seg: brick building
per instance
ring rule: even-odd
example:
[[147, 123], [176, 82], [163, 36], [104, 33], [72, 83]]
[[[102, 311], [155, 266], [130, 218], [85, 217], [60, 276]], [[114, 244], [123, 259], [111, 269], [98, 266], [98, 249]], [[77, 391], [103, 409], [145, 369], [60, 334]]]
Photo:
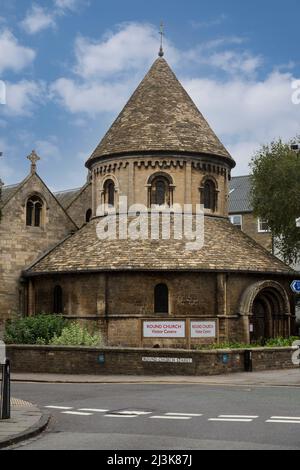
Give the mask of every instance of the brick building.
[[[164, 58], [160, 57], [153, 65], [118, 117], [86, 163], [91, 181], [82, 189], [53, 195], [37, 175], [33, 162], [31, 174], [23, 183], [12, 188], [4, 188], [2, 200], [1, 243], [0, 315], [6, 319], [13, 311], [31, 315], [43, 312], [55, 312], [91, 323], [102, 331], [109, 345], [192, 347], [202, 342], [231, 340], [246, 341], [281, 335], [288, 336], [294, 329], [294, 307], [289, 285], [294, 274], [292, 270], [231, 223], [228, 217], [229, 184], [234, 161], [176, 78]], [[186, 240], [174, 236], [175, 216], [171, 217], [170, 237], [135, 239], [126, 237], [99, 239], [98, 229], [104, 218], [97, 210], [100, 204], [107, 203], [120, 214], [121, 195], [127, 197], [129, 206], [136, 205], [136, 215], [126, 220], [126, 232], [133, 219], [150, 223], [150, 210], [152, 206], [192, 205], [193, 215], [197, 203], [204, 205], [204, 247], [197, 250], [187, 250]], [[141, 214], [141, 203], [147, 210]]]

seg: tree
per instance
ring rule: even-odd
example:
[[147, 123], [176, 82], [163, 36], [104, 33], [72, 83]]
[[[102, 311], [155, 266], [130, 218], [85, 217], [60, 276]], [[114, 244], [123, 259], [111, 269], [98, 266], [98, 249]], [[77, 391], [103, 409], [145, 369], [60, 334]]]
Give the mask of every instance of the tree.
[[[300, 259], [300, 230], [296, 225], [296, 221], [300, 216], [300, 152], [291, 151], [291, 143], [285, 143], [280, 139], [268, 145], [264, 145], [253, 157], [250, 165], [253, 173], [252, 180], [252, 191], [251, 198], [255, 215], [263, 219], [267, 222], [273, 236], [274, 242], [276, 247], [283, 258], [289, 264], [298, 262]], [[300, 137], [297, 137], [292, 143], [300, 142]]]

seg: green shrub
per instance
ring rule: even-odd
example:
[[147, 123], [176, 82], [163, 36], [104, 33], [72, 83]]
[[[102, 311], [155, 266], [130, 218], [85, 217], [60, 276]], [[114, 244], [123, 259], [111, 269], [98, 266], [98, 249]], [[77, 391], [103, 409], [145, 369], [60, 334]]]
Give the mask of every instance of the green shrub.
[[268, 347], [287, 347], [292, 346], [293, 342], [300, 339], [298, 338], [300, 337], [292, 337], [288, 338], [278, 337], [279, 338], [270, 339], [266, 341], [265, 346]]
[[268, 348], [277, 347], [288, 347], [292, 346], [293, 342], [300, 339], [299, 337], [291, 337], [287, 338], [277, 337], [279, 338], [270, 339], [263, 342], [259, 342], [248, 344], [245, 343], [231, 342], [215, 343], [207, 345], [198, 345], [196, 349], [203, 350], [229, 349], [250, 349], [262, 347], [270, 347]]
[[100, 334], [91, 334], [86, 327], [81, 327], [77, 322], [72, 322], [65, 327], [60, 335], [55, 335], [51, 342], [52, 345], [59, 345], [82, 346], [100, 346], [102, 343], [102, 338]]
[[4, 338], [4, 341], [8, 344], [32, 344], [47, 345], [55, 335], [59, 336], [66, 325], [66, 321], [61, 315], [49, 315], [43, 314], [30, 317], [12, 319], [6, 323]]

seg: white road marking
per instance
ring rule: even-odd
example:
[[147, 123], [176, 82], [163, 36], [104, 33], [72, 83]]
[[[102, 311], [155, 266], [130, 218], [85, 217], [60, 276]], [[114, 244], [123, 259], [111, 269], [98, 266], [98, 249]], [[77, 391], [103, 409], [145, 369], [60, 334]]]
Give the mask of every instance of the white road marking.
[[246, 419], [256, 419], [260, 417], [256, 415], [257, 416], [245, 415], [219, 415], [219, 418], [235, 418], [239, 419], [237, 418]]
[[105, 409], [101, 409], [85, 408], [80, 408], [79, 411], [87, 412], [98, 413], [105, 413], [109, 411], [110, 410]]
[[211, 418], [207, 420], [210, 421], [227, 422], [246, 422], [244, 423], [252, 422], [252, 419], [236, 418]]
[[82, 412], [76, 411], [65, 411], [61, 413], [64, 414], [73, 415], [84, 416], [90, 416], [93, 414], [91, 413]]
[[271, 418], [269, 419], [276, 420], [274, 419], [278, 420], [276, 419], [285, 420], [300, 420], [300, 417], [296, 417], [290, 416], [291, 417], [281, 416], [271, 416]]
[[182, 416], [195, 417], [199, 417], [203, 416], [202, 414], [186, 413], [174, 413], [169, 412], [165, 414], [168, 416]]
[[190, 420], [191, 418], [192, 417], [184, 416], [168, 416], [165, 415], [161, 416], [150, 416], [150, 419], [159, 419], [180, 420]]
[[274, 423], [291, 424], [300, 424], [300, 420], [287, 420], [289, 419], [281, 420], [277, 419], [275, 420], [269, 419], [271, 420], [266, 420], [267, 423]]
[[62, 410], [72, 410], [73, 408], [74, 407], [70, 407], [56, 406], [45, 406], [45, 408], [55, 409]]
[[137, 416], [138, 415], [118, 414], [106, 414], [103, 416], [107, 417], [122, 418], [136, 418]]
[[152, 413], [152, 412], [135, 411], [122, 411], [118, 412], [118, 414], [127, 415], [135, 415], [133, 416], [148, 415]]

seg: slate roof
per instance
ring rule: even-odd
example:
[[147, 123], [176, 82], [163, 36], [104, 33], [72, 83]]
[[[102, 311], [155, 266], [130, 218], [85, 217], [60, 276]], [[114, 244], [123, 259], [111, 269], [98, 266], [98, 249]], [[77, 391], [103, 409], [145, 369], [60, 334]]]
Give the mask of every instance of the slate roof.
[[55, 192], [54, 195], [64, 209], [67, 209], [72, 203], [80, 193], [82, 191], [82, 187], [78, 188], [57, 192]]
[[[85, 184], [83, 187], [67, 190], [53, 193], [56, 198], [63, 208], [66, 210], [81, 192], [85, 186]], [[5, 205], [8, 200], [16, 193], [22, 183], [7, 186], [3, 186], [2, 190], [2, 194], [1, 205]]]
[[235, 167], [235, 162], [213, 131], [190, 97], [184, 89], [164, 58], [158, 58], [129, 100], [85, 165], [89, 167], [93, 160], [112, 155], [134, 153], [160, 151], [176, 152], [201, 153], [225, 157]]
[[2, 195], [0, 203], [0, 205], [5, 205], [7, 202], [13, 195], [18, 189], [20, 185], [20, 183], [18, 184], [6, 186], [3, 186], [2, 191]]
[[239, 213], [252, 212], [253, 210], [251, 203], [250, 192], [251, 194], [251, 175], [244, 176], [232, 177], [229, 187], [230, 192], [229, 195], [229, 213]]
[[27, 275], [46, 273], [127, 270], [150, 270], [154, 271], [165, 270], [172, 270], [191, 271], [196, 270], [211, 271], [215, 270], [226, 271], [253, 272], [290, 274], [294, 271], [230, 223], [229, 219], [205, 216], [205, 243], [203, 249], [196, 251], [186, 251], [184, 240], [145, 240], [141, 241], [125, 240], [99, 240], [96, 234], [96, 226], [100, 219], [94, 219], [56, 247], [27, 270]]

